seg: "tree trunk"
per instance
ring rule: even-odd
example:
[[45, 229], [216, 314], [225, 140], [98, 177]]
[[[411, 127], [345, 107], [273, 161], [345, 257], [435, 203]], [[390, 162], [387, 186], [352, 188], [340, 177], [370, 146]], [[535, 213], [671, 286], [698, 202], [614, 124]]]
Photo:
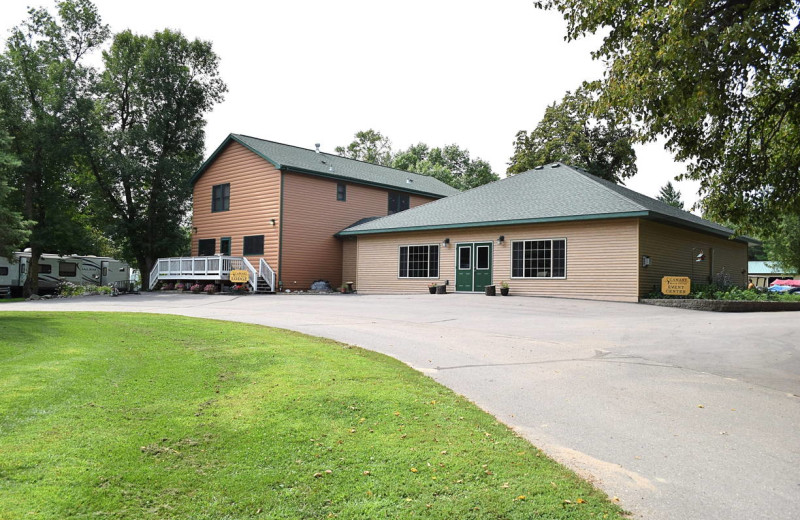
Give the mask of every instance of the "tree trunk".
[[39, 267], [39, 259], [41, 255], [41, 247], [35, 244], [31, 244], [31, 257], [27, 267], [27, 275], [23, 287], [23, 296], [26, 298], [38, 293], [39, 289], [38, 285]]
[[150, 277], [150, 273], [155, 263], [152, 259], [142, 256], [137, 256], [136, 258], [138, 266], [140, 271], [141, 285], [141, 290], [149, 290]]

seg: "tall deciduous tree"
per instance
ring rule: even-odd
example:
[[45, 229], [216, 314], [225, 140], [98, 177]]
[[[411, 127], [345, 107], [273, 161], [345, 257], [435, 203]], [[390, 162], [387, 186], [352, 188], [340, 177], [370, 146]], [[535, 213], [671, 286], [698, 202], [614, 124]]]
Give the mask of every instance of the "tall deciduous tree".
[[11, 260], [15, 251], [29, 238], [32, 222], [24, 220], [20, 212], [14, 210], [14, 204], [12, 204], [11, 196], [14, 189], [9, 186], [8, 181], [13, 168], [17, 167], [21, 164], [14, 156], [9, 153], [11, 138], [0, 126], [0, 256]]
[[93, 70], [84, 64], [85, 56], [107, 39], [108, 29], [102, 24], [95, 8], [88, 0], [69, 0], [57, 3], [58, 16], [54, 17], [44, 9], [30, 9], [28, 19], [13, 29], [0, 60], [0, 108], [5, 125], [13, 139], [12, 151], [21, 163], [14, 171], [16, 185], [20, 187], [22, 196], [21, 210], [25, 218], [35, 222], [30, 239], [32, 254], [24, 289], [26, 295], [38, 292], [38, 260], [42, 252], [78, 252], [87, 246], [91, 239], [81, 214], [87, 200], [73, 182], [78, 173], [74, 159], [78, 124], [91, 110], [91, 103], [86, 102], [93, 83]]
[[203, 160], [205, 116], [222, 98], [227, 89], [218, 72], [218, 58], [209, 42], [188, 39], [179, 32], [165, 30], [150, 36], [136, 35], [127, 31], [115, 35], [110, 49], [103, 53], [104, 71], [99, 85], [100, 97], [98, 118], [86, 122], [82, 129], [85, 167], [90, 173], [95, 185], [95, 201], [125, 257], [133, 260], [141, 271], [143, 287], [148, 285], [150, 272], [157, 258], [178, 253], [185, 248], [186, 234], [182, 228], [186, 223], [191, 197], [190, 179]]
[[788, 271], [796, 273], [800, 272], [800, 216], [790, 214], [783, 217], [774, 232], [767, 233], [768, 237], [764, 242], [764, 248], [769, 259], [780, 264], [782, 268]]
[[499, 179], [498, 175], [493, 172], [489, 163], [479, 158], [472, 159], [468, 150], [461, 148], [455, 144], [430, 149], [425, 143], [418, 143], [395, 155], [391, 165], [396, 168], [431, 176], [460, 190], [467, 190]]
[[433, 177], [460, 190], [470, 189], [499, 179], [498, 175], [493, 172], [489, 163], [479, 158], [472, 159], [468, 150], [454, 144], [433, 148], [424, 143], [412, 144], [408, 149], [393, 153], [390, 139], [372, 129], [355, 133], [355, 140], [347, 146], [339, 146], [335, 148], [337, 154], [347, 157]]
[[786, 213], [800, 215], [800, 31], [797, 24], [798, 0], [677, 0], [668, 2], [561, 0], [539, 0], [537, 6], [560, 11], [567, 23], [567, 38], [572, 40], [593, 32], [603, 34], [603, 42], [593, 56], [607, 64], [600, 88], [600, 107], [613, 107], [636, 124], [640, 140], [647, 141], [662, 135], [678, 160], [688, 160], [687, 177], [700, 181], [705, 213], [716, 219], [735, 223], [743, 231], [756, 231], [767, 222], [775, 228]]
[[372, 129], [364, 131], [360, 131], [355, 134], [355, 138], [348, 146], [337, 146], [334, 151], [341, 156], [349, 158], [386, 166], [391, 165], [392, 157], [391, 141], [380, 133]]
[[673, 185], [671, 181], [668, 181], [666, 185], [661, 188], [659, 194], [656, 199], [666, 203], [679, 209], [684, 209], [684, 204], [681, 198], [681, 193]]
[[636, 155], [632, 145], [633, 131], [629, 126], [619, 123], [612, 110], [607, 110], [595, 115], [593, 99], [584, 87], [574, 93], [568, 92], [561, 101], [548, 106], [542, 119], [531, 133], [524, 131], [518, 132], [508, 170], [509, 174], [520, 173], [541, 165], [554, 162], [561, 162], [582, 168], [594, 175], [619, 184], [636, 173]]

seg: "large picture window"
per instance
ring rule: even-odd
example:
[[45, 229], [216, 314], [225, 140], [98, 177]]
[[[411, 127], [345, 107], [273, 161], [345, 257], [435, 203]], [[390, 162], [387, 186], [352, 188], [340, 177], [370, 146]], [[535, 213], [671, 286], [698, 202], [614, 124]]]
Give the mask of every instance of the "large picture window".
[[243, 256], [255, 256], [264, 254], [264, 235], [257, 235], [255, 236], [245, 236], [243, 240]]
[[439, 274], [439, 245], [420, 245], [418, 246], [401, 246], [399, 252], [399, 267], [398, 276], [401, 278], [438, 278]]
[[212, 212], [229, 211], [230, 185], [229, 183], [227, 184], [215, 185], [212, 189]]
[[512, 278], [566, 278], [566, 239], [548, 239], [546, 240], [536, 240], [516, 241], [512, 243]]
[[395, 192], [388, 192], [388, 213], [389, 215], [409, 209], [410, 203], [409, 195], [401, 193]]

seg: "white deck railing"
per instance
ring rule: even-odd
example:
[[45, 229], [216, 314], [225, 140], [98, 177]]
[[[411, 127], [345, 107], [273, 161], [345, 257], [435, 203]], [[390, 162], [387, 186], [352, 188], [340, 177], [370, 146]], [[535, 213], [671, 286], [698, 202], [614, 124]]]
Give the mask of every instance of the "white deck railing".
[[248, 283], [255, 292], [259, 275], [270, 283], [271, 290], [275, 292], [275, 274], [267, 262], [261, 258], [258, 273], [250, 262], [244, 257], [223, 256], [216, 255], [214, 256], [183, 257], [159, 258], [150, 274], [149, 290], [153, 289], [159, 280], [229, 280], [230, 270], [248, 270]]
[[272, 292], [277, 292], [276, 285], [275, 287], [276, 276], [275, 272], [264, 258], [261, 258], [259, 264], [259, 276], [266, 280]]

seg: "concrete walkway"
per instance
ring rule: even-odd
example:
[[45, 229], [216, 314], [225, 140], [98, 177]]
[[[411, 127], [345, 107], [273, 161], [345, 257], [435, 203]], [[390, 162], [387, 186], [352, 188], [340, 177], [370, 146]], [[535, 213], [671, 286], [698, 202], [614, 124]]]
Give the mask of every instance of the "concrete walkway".
[[477, 403], [551, 455], [620, 500], [623, 507], [644, 519], [800, 519], [800, 313], [731, 314], [709, 313], [631, 304], [554, 299], [468, 295], [372, 296], [223, 296], [155, 294], [0, 304], [0, 310], [58, 311], [89, 310], [168, 313], [276, 326], [343, 341], [394, 356]]

